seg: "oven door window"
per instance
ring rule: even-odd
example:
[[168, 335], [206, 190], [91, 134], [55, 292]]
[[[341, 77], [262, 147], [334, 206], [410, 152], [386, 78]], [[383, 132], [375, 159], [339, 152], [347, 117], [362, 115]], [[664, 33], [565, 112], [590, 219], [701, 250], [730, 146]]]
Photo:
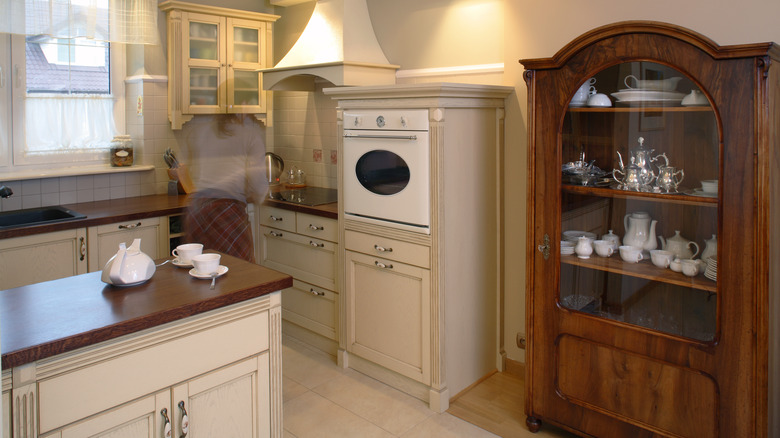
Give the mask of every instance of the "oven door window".
[[410, 174], [410, 170], [408, 165], [402, 157], [392, 152], [385, 150], [372, 150], [362, 155], [358, 160], [355, 167], [356, 177], [363, 187], [375, 194], [382, 195], [393, 195], [399, 193], [409, 184]]

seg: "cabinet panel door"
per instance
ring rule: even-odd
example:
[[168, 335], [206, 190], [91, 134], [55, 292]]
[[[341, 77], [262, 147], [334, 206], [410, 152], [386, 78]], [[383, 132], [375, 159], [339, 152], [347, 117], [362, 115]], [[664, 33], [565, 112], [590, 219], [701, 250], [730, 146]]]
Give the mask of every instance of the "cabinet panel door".
[[187, 438], [204, 438], [221, 436], [240, 438], [270, 437], [270, 389], [268, 377], [269, 363], [268, 352], [195, 378], [173, 388], [173, 410], [174, 436], [184, 436], [186, 424], [183, 419], [186, 414], [189, 422]]
[[228, 113], [256, 113], [265, 112], [266, 104], [265, 97], [266, 95], [262, 88], [261, 75], [257, 70], [265, 67], [266, 23], [232, 18], [227, 18], [227, 51], [228, 67], [227, 74], [228, 78], [227, 103]]
[[0, 290], [86, 273], [87, 269], [86, 252], [86, 228], [76, 229], [0, 240]]
[[348, 351], [425, 384], [430, 384], [430, 271], [406, 264], [346, 251], [346, 273]]
[[63, 429], [58, 433], [48, 436], [61, 436], [61, 438], [79, 438], [83, 437], [106, 438], [147, 438], [163, 437], [163, 430], [165, 426], [165, 420], [161, 412], [163, 409], [170, 410], [170, 390], [165, 390], [96, 415], [84, 421]]
[[338, 328], [338, 294], [331, 291], [297, 280], [293, 280], [293, 287], [282, 290], [282, 315], [284, 319], [333, 340], [337, 339], [336, 335]]
[[94, 272], [102, 269], [111, 257], [117, 253], [119, 244], [124, 242], [128, 246], [137, 238], [141, 238], [141, 250], [155, 260], [168, 255], [167, 251], [163, 251], [160, 247], [166, 248], [165, 239], [166, 232], [162, 218], [148, 218], [128, 222], [91, 227], [88, 231], [89, 237], [89, 271]]

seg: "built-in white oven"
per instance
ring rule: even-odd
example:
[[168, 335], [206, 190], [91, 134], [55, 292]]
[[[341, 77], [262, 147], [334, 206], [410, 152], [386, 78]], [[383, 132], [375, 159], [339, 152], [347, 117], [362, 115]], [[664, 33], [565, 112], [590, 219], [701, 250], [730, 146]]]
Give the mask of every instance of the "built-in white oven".
[[343, 150], [343, 197], [345, 218], [423, 233], [430, 234], [430, 153], [428, 109], [381, 109], [371, 110], [361, 110], [345, 111], [343, 118], [344, 129]]

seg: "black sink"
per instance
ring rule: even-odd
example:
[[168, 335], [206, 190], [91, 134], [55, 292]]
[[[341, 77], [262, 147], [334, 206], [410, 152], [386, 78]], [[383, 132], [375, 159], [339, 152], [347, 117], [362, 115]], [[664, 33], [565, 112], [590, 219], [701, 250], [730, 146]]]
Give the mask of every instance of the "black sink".
[[60, 222], [85, 218], [87, 216], [61, 206], [46, 207], [0, 212], [0, 229], [4, 229]]

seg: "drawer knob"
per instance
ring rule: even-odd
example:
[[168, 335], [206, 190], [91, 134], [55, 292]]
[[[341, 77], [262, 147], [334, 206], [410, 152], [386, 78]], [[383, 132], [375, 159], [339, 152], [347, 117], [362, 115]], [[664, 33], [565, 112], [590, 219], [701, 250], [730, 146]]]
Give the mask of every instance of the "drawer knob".
[[326, 293], [322, 291], [318, 291], [312, 288], [310, 288], [310, 292], [312, 295], [319, 296], [324, 296], [325, 294]]
[[270, 215], [270, 219], [273, 221], [283, 221], [283, 217], [277, 217], [273, 215]]
[[324, 226], [317, 226], [313, 224], [309, 224], [309, 229], [316, 231], [319, 231], [324, 230]]
[[281, 233], [274, 231], [270, 231], [269, 234], [270, 236], [277, 237], [282, 237], [283, 235], [283, 233]]
[[180, 426], [181, 432], [180, 438], [185, 438], [189, 431], [189, 421], [187, 412], [185, 408], [185, 404], [183, 400], [182, 400], [177, 404], [181, 412], [182, 417], [181, 418], [181, 422]]
[[160, 412], [163, 417], [164, 424], [163, 429], [163, 437], [166, 438], [171, 438], [172, 436], [172, 432], [170, 420], [167, 413], [168, 413], [167, 408], [163, 408]]
[[119, 224], [118, 229], [131, 229], [139, 227], [142, 225], [142, 222], [137, 222], [136, 224], [120, 225]]
[[312, 246], [321, 248], [325, 246], [324, 243], [320, 243], [312, 241], [311, 241], [308, 243]]
[[386, 248], [378, 245], [374, 245], [375, 250], [379, 252], [393, 252], [393, 249], [391, 248]]
[[391, 264], [387, 265], [381, 262], [377, 261], [375, 261], [375, 265], [380, 268], [385, 269], [393, 269], [393, 265]]

